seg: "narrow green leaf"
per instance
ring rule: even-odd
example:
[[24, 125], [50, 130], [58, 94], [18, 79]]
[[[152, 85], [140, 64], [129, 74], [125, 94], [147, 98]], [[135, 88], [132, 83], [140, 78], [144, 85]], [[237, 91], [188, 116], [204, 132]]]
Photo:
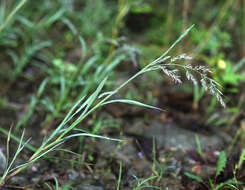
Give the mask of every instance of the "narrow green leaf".
[[82, 56], [82, 60], [84, 60], [85, 56], [86, 58], [87, 52], [87, 48], [86, 43], [83, 37], [81, 36], [79, 36], [79, 41], [81, 45], [82, 49], [82, 53], [81, 51]]
[[43, 80], [39, 88], [37, 94], [37, 96], [39, 99], [42, 94], [44, 90], [49, 79], [47, 78], [44, 80]]
[[219, 183], [214, 189], [214, 190], [218, 190], [224, 186], [226, 184], [222, 182], [223, 183]]
[[186, 172], [184, 174], [188, 177], [201, 183], [202, 182], [204, 181], [200, 178], [200, 177], [190, 173]]
[[110, 95], [116, 92], [114, 91], [108, 91], [110, 92], [105, 92], [99, 95], [98, 97], [99, 99], [108, 95]]
[[239, 161], [237, 167], [239, 169], [240, 169], [245, 159], [245, 149], [244, 148], [241, 155], [240, 156]]
[[59, 190], [60, 188], [59, 187], [59, 183], [56, 177], [54, 175], [53, 179], [54, 177], [55, 185], [55, 190]]
[[99, 56], [94, 56], [92, 57], [85, 63], [83, 69], [82, 67], [81, 75], [82, 75], [86, 74], [89, 70], [95, 63], [99, 58]]
[[43, 24], [47, 25], [45, 26], [50, 26], [51, 25], [58, 20], [61, 19], [61, 18], [64, 14], [65, 13], [65, 9], [62, 9], [58, 10], [55, 14], [51, 16], [49, 14], [46, 18], [45, 16], [45, 20], [47, 18]]
[[117, 99], [115, 100], [111, 100], [107, 101], [102, 104], [103, 105], [114, 103], [124, 103], [134, 105], [148, 108], [152, 109], [156, 109], [162, 111], [162, 109], [160, 108], [145, 104], [134, 100], [124, 99]]
[[105, 137], [107, 136], [96, 135], [88, 133], [75, 133], [77, 134], [70, 135], [64, 138], [64, 140], [67, 140], [74, 137], [86, 136], [89, 137], [99, 138], [107, 140], [115, 141], [119, 141], [120, 142], [124, 140], [122, 140], [113, 138]]
[[122, 160], [120, 163], [119, 173], [117, 186], [117, 190], [120, 190], [120, 186], [122, 175]]
[[141, 181], [141, 184], [144, 184], [151, 180], [155, 179], [156, 178], [158, 177], [156, 176], [152, 176], [150, 177], [145, 179]]
[[148, 189], [152, 188], [150, 189], [161, 189], [159, 187], [148, 185], [143, 185], [145, 186], [136, 187], [136, 189], [135, 190], [148, 188]]
[[53, 190], [53, 189], [49, 184], [45, 182], [46, 183], [44, 183], [49, 190]]
[[213, 182], [209, 176], [208, 178], [209, 184], [211, 189], [214, 189], [215, 188]]

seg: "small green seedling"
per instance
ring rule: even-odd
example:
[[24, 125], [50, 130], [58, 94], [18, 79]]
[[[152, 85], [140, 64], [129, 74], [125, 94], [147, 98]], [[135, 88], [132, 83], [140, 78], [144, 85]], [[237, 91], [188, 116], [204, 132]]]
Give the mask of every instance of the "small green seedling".
[[[183, 173], [188, 177], [198, 182], [203, 184], [203, 185], [207, 187], [207, 189], [215, 190], [224, 189], [222, 188], [228, 189], [237, 190], [239, 189], [235, 186], [242, 183], [237, 181], [234, 177], [234, 179], [230, 179], [224, 182], [222, 182], [218, 184], [216, 184], [215, 179], [213, 180], [209, 178], [208, 177], [209, 187], [205, 184], [203, 179], [200, 177], [196, 175], [192, 174], [188, 172]], [[219, 155], [218, 161], [216, 165], [216, 173], [215, 178], [216, 178], [224, 171], [226, 164], [227, 159], [226, 157], [226, 153], [223, 151], [221, 151]], [[244, 155], [241, 155], [239, 162], [240, 163], [240, 160], [244, 160], [244, 158], [245, 153], [243, 153]], [[239, 164], [237, 165], [238, 167], [239, 165]]]

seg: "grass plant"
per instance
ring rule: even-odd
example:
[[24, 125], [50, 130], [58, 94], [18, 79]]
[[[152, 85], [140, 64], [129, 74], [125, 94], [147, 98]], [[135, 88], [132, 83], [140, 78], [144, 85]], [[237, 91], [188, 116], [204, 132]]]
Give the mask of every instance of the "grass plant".
[[[0, 179], [0, 183], [2, 187], [14, 176], [49, 153], [55, 151], [62, 144], [71, 138], [84, 136], [100, 138], [108, 140], [122, 141], [121, 140], [92, 134], [81, 131], [77, 131], [76, 129], [81, 122], [88, 116], [99, 108], [105, 105], [118, 102], [140, 106], [155, 109], [160, 109], [155, 107], [139, 102], [133, 100], [123, 99], [111, 99], [118, 91], [124, 87], [134, 79], [140, 75], [150, 71], [157, 70], [161, 70], [170, 77], [177, 83], [181, 83], [181, 79], [177, 74], [178, 70], [174, 69], [171, 69], [173, 66], [182, 68], [186, 70], [187, 74], [186, 73], [187, 78], [195, 84], [198, 82], [190, 72], [196, 72], [200, 74], [201, 78], [201, 84], [208, 90], [217, 97], [221, 104], [224, 104], [221, 97], [221, 92], [216, 88], [217, 84], [215, 81], [207, 77], [205, 73], [210, 71], [204, 67], [193, 67], [190, 65], [180, 65], [173, 63], [182, 59], [190, 59], [190, 57], [183, 55], [177, 56], [172, 58], [169, 56], [166, 57], [170, 50], [174, 48], [177, 43], [187, 35], [194, 25], [192, 25], [172, 44], [168, 50], [159, 57], [147, 65], [134, 75], [123, 83], [113, 91], [102, 93], [101, 92], [107, 80], [107, 76], [103, 76], [103, 79], [100, 83], [95, 91], [89, 96], [84, 96], [78, 100], [68, 113], [63, 120], [57, 127], [49, 136], [44, 139], [41, 145], [33, 154], [26, 163], [15, 167], [12, 166], [16, 158], [20, 153], [23, 148], [27, 145], [30, 140], [24, 141], [24, 131], [22, 134], [18, 148], [14, 157], [4, 174]], [[170, 60], [170, 63], [166, 63], [167, 60]]]
[[[38, 81], [37, 92], [31, 92], [30, 100], [27, 111], [23, 113], [15, 128], [8, 131], [0, 127], [0, 132], [7, 136], [7, 167], [3, 175], [0, 179], [0, 190], [4, 188], [11, 178], [42, 158], [51, 160], [48, 154], [54, 151], [61, 151], [78, 156], [82, 156], [68, 150], [59, 147], [71, 138], [78, 137], [81, 145], [85, 137], [91, 137], [94, 141], [99, 138], [121, 142], [121, 140], [98, 135], [105, 121], [93, 113], [107, 104], [118, 103], [124, 103], [152, 109], [162, 110], [154, 106], [136, 100], [140, 100], [138, 91], [128, 91], [125, 99], [115, 99], [120, 90], [137, 77], [151, 71], [161, 71], [177, 84], [182, 84], [181, 74], [183, 70], [186, 77], [194, 86], [193, 109], [197, 110], [198, 104], [204, 97], [204, 92], [209, 91], [213, 96], [210, 106], [205, 108], [209, 114], [213, 111], [218, 101], [225, 108], [225, 103], [222, 98], [221, 87], [232, 85], [232, 92], [240, 93], [240, 85], [244, 78], [241, 71], [245, 63], [244, 59], [237, 63], [227, 60], [235, 60], [228, 53], [233, 46], [231, 38], [239, 36], [239, 29], [234, 30], [235, 35], [228, 32], [224, 23], [231, 26], [236, 10], [242, 10], [244, 15], [245, 3], [228, 0], [224, 3], [184, 0], [180, 6], [175, 5], [174, 0], [169, 2], [169, 10], [158, 14], [156, 8], [160, 9], [165, 8], [155, 3], [139, 1], [118, 0], [118, 9], [116, 14], [115, 1], [100, 0], [96, 3], [89, 1], [80, 2], [61, 0], [47, 1], [43, 2], [22, 0], [14, 1], [2, 0], [0, 4], [0, 44], [2, 53], [0, 58], [4, 66], [0, 71], [0, 81], [10, 80], [3, 87], [3, 96], [12, 90], [13, 84], [18, 83], [19, 77], [34, 83], [35, 76], [29, 75], [26, 69], [39, 68], [42, 80]], [[148, 42], [146, 49], [145, 57], [156, 56], [164, 44], [168, 44], [178, 31], [186, 29], [188, 22], [193, 22], [193, 18], [200, 23], [198, 30], [192, 31], [190, 40], [183, 44], [181, 50], [191, 42], [196, 42], [197, 46], [194, 50], [192, 56], [197, 56], [208, 65], [213, 72], [203, 66], [196, 66], [178, 63], [193, 58], [185, 54], [169, 57], [169, 52], [189, 33], [193, 26], [189, 28], [172, 44], [168, 50], [155, 60], [144, 66], [138, 65], [136, 61], [139, 50], [133, 47], [122, 43], [125, 38], [118, 37], [122, 34], [130, 34], [130, 28], [121, 28], [126, 20], [134, 2], [150, 19], [151, 25], [143, 35], [137, 34], [136, 40]], [[41, 145], [37, 148], [30, 145], [31, 138], [25, 139], [25, 128], [34, 114], [40, 110], [45, 116], [40, 131], [46, 135]], [[164, 164], [158, 163], [154, 144], [152, 175], [145, 179], [140, 179], [135, 176], [136, 184], [135, 190], [147, 188], [160, 189], [152, 185], [159, 182], [167, 168], [167, 160]], [[104, 92], [112, 87], [116, 76], [113, 71], [124, 60], [133, 62], [136, 67], [143, 67], [140, 71], [113, 90]], [[207, 123], [219, 125], [227, 124], [229, 132], [234, 120], [243, 114], [242, 109], [244, 97], [241, 95], [239, 104], [234, 107], [237, 111], [230, 112], [234, 117], [230, 120], [218, 112], [212, 114]], [[218, 184], [209, 178], [209, 186], [213, 189], [229, 188], [238, 189], [236, 176], [244, 161], [245, 155], [244, 150], [234, 170], [234, 179]], [[13, 110], [20, 110], [27, 105], [12, 102], [10, 97], [0, 97], [0, 106]], [[33, 153], [25, 164], [15, 166], [15, 161], [25, 147]], [[223, 170], [226, 162], [226, 156], [222, 151], [217, 164], [216, 178]], [[70, 61], [66, 51], [72, 48], [74, 50], [81, 49], [79, 60]], [[230, 148], [240, 139], [244, 140], [243, 130], [244, 121], [237, 131]], [[92, 114], [93, 128], [84, 130], [80, 128], [84, 120], [88, 118]], [[10, 148], [10, 138], [17, 142], [17, 149], [13, 156], [9, 156]], [[54, 178], [55, 189], [69, 189], [72, 183], [68, 183], [66, 187], [59, 187], [58, 179]], [[201, 9], [208, 6], [213, 7], [212, 13], [201, 14]], [[120, 165], [117, 189], [119, 190], [122, 176], [122, 162]], [[199, 154], [204, 155], [197, 135], [196, 140]], [[186, 175], [202, 183], [202, 178], [190, 174]], [[183, 6], [181, 17], [173, 8]], [[188, 13], [190, 3], [195, 10], [190, 17]], [[243, 17], [239, 16], [237, 21], [244, 26]], [[49, 126], [55, 127], [57, 122], [61, 122], [51, 133]], [[158, 73], [154, 72], [155, 76], [156, 81], [159, 77]], [[149, 95], [149, 102], [153, 102], [153, 97]], [[76, 160], [70, 160], [71, 163], [76, 164]], [[48, 183], [48, 189], [54, 189]], [[168, 37], [161, 37], [164, 32]], [[77, 151], [82, 152], [82, 145]], [[210, 29], [205, 28], [211, 23]], [[21, 9], [26, 10], [19, 14]], [[158, 45], [152, 44], [154, 40]], [[184, 21], [179, 21], [180, 16]], [[91, 44], [91, 40], [97, 39]], [[110, 18], [115, 15], [115, 19]], [[56, 35], [58, 30], [60, 34]], [[239, 8], [242, 3], [243, 7]]]

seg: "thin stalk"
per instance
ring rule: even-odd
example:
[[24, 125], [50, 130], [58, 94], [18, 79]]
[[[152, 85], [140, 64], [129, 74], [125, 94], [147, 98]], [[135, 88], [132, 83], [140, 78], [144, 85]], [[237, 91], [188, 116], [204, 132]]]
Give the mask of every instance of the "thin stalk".
[[122, 175], [122, 160], [120, 163], [119, 174], [117, 186], [117, 190], [120, 190], [120, 186]]

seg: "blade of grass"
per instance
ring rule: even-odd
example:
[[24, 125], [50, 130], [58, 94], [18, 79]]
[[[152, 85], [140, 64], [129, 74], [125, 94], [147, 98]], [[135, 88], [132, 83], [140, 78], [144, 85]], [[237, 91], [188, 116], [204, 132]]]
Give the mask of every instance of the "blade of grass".
[[107, 101], [102, 104], [103, 105], [114, 103], [122, 103], [134, 105], [142, 107], [151, 108], [149, 109], [154, 109], [162, 111], [162, 109], [160, 108], [145, 104], [134, 100], [124, 99], [118, 99], [114, 100], [111, 100]]
[[108, 137], [104, 136], [96, 135], [88, 133], [78, 133], [71, 135], [67, 136], [64, 138], [63, 138], [65, 141], [71, 138], [76, 137], [83, 136], [92, 137], [99, 138], [107, 140], [115, 141], [122, 142], [122, 140]]

